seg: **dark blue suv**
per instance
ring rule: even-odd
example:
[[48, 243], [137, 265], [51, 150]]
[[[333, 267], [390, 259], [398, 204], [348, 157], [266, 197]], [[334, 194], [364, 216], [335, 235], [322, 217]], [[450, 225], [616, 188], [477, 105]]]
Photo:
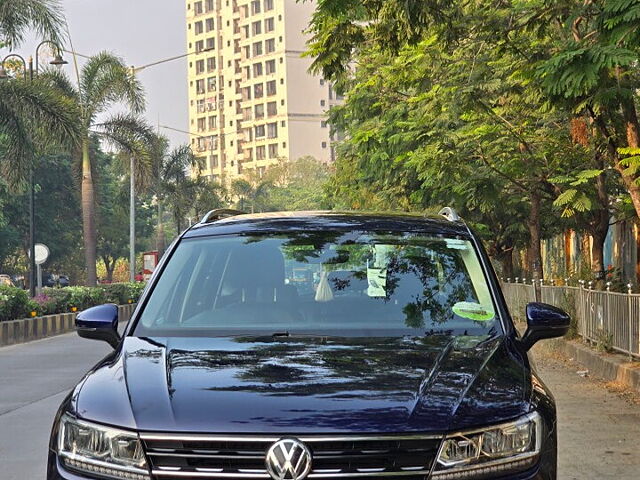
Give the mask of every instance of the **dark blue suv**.
[[161, 479], [388, 479], [556, 479], [556, 414], [553, 398], [531, 366], [526, 352], [537, 340], [563, 335], [570, 324], [567, 315], [552, 306], [535, 303], [527, 305], [528, 330], [522, 337], [515, 331], [494, 273], [480, 241], [450, 208], [437, 217], [343, 213], [279, 213], [247, 215], [226, 210], [210, 212], [201, 222], [188, 230], [170, 247], [149, 284], [122, 336], [117, 333], [117, 306], [105, 305], [82, 312], [75, 321], [80, 336], [108, 341], [115, 350], [89, 372], [63, 402], [53, 424], [47, 479]]

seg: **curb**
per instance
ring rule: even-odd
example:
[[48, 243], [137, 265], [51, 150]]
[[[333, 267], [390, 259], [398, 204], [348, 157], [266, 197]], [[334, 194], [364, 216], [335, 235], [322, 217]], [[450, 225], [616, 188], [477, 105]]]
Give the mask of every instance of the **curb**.
[[619, 383], [640, 393], [640, 362], [630, 362], [628, 356], [620, 354], [607, 354], [597, 352], [578, 341], [573, 340], [557, 339], [558, 340], [547, 341], [546, 347], [541, 344], [542, 350], [546, 349], [560, 353], [572, 359], [581, 364], [588, 369], [590, 374], [606, 381], [611, 381]]
[[[75, 329], [75, 321], [76, 313], [64, 313], [39, 317], [8, 321], [0, 322], [0, 347], [29, 342], [70, 332]], [[136, 305], [137, 304], [128, 304], [118, 306], [119, 314], [119, 322], [128, 321]]]

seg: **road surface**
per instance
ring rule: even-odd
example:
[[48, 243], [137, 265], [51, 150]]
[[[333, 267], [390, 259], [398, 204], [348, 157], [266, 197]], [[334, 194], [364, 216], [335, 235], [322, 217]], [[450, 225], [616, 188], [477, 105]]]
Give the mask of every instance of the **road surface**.
[[[0, 477], [4, 480], [36, 480], [44, 478], [49, 433], [54, 413], [66, 394], [88, 369], [110, 350], [106, 343], [80, 339], [73, 333], [25, 344], [0, 348], [0, 459], [2, 463]], [[640, 478], [640, 449], [637, 442], [640, 437], [640, 403], [608, 389], [600, 383], [577, 374], [579, 367], [548, 356], [538, 357], [538, 369], [543, 379], [555, 393], [559, 414], [559, 478], [563, 480], [611, 479], [632, 480]]]

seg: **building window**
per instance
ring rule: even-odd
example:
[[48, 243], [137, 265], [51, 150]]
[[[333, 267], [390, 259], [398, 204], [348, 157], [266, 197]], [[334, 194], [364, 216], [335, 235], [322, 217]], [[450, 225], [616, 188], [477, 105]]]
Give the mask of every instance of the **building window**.
[[274, 1], [272, 0], [264, 0], [264, 9], [265, 11], [269, 11], [274, 9]]
[[259, 84], [255, 84], [254, 87], [254, 97], [255, 99], [262, 98], [264, 95], [263, 88], [263, 84], [261, 83]]
[[244, 48], [243, 46], [244, 52], [244, 58], [247, 59], [251, 57], [251, 53], [250, 46], [245, 46]]
[[195, 22], [194, 26], [195, 32], [196, 35], [201, 34], [202, 34], [204, 30], [202, 21], [197, 21], [199, 22]]
[[203, 13], [203, 6], [202, 1], [198, 1], [194, 3], [194, 12], [197, 16], [198, 15]]
[[321, 144], [323, 149], [326, 149], [327, 147], [327, 142], [322, 142], [322, 144]]
[[277, 136], [277, 130], [278, 128], [277, 123], [269, 123], [267, 126], [267, 138], [276, 138]]
[[243, 101], [246, 101], [251, 100], [252, 96], [251, 95], [251, 87], [244, 87], [243, 90], [242, 97]]
[[245, 156], [249, 162], [253, 160], [253, 149], [251, 148], [249, 148], [245, 150]]
[[207, 91], [211, 92], [217, 90], [217, 81], [216, 77], [209, 77], [207, 80]]
[[270, 144], [268, 147], [269, 158], [277, 158], [278, 156], [278, 144]]
[[243, 120], [246, 121], [252, 120], [252, 109], [249, 107], [243, 109]]
[[265, 19], [265, 33], [271, 32], [275, 30], [275, 19], [273, 17]]
[[201, 52], [204, 48], [204, 41], [200, 40], [195, 43], [195, 49], [197, 53]]
[[265, 137], [265, 126], [263, 125], [257, 125], [259, 126], [255, 126], [255, 137], [256, 139]]
[[243, 39], [246, 39], [250, 37], [249, 28], [249, 27], [250, 26], [246, 25], [242, 27], [243, 37]]
[[263, 75], [263, 64], [261, 63], [257, 63], [253, 64], [253, 75], [254, 77], [258, 77]]
[[326, 102], [324, 99], [320, 101], [320, 105], [323, 106], [325, 106]]
[[211, 130], [217, 128], [217, 116], [209, 116], [208, 121], [208, 128]]
[[273, 53], [275, 50], [275, 39], [269, 39], [265, 41], [265, 47], [266, 53]]
[[325, 121], [321, 121], [321, 128], [327, 128], [327, 122]]
[[262, 42], [256, 42], [254, 43], [253, 44], [253, 56], [258, 56], [263, 54], [263, 47]]
[[266, 157], [266, 150], [265, 146], [257, 146], [256, 149], [256, 159], [259, 160], [264, 160]]
[[320, 79], [320, 84], [322, 87], [325, 83], [324, 79]]
[[287, 121], [283, 120], [281, 122], [281, 126], [283, 129], [286, 125], [286, 122]]
[[207, 71], [210, 72], [215, 70], [216, 68], [216, 59], [215, 57], [211, 57], [207, 59]]
[[213, 10], [214, 8], [214, 0], [206, 0], [205, 3], [205, 11], [208, 12]]
[[206, 39], [206, 48], [207, 50], [211, 50], [215, 49], [215, 38], [213, 37], [211, 37]]
[[212, 31], [215, 27], [214, 18], [207, 18], [205, 22], [205, 31], [208, 32]]
[[262, 11], [261, 10], [260, 0], [253, 0], [251, 3], [251, 14], [254, 15], [258, 14]]
[[265, 67], [266, 73], [267, 75], [272, 74], [274, 74], [276, 71], [276, 64], [275, 60], [270, 60], [266, 62], [265, 63]]
[[244, 80], [248, 80], [251, 79], [251, 68], [250, 66], [246, 66], [245, 68], [244, 66]]
[[204, 132], [206, 129], [206, 118], [198, 118], [197, 121], [197, 128], [198, 132]]
[[205, 61], [203, 60], [200, 60], [196, 61], [196, 74], [201, 74], [204, 72], [205, 68]]
[[262, 33], [262, 23], [261, 21], [257, 21], [252, 23], [252, 35], [258, 35]]
[[196, 101], [197, 105], [197, 113], [204, 113], [205, 111], [205, 99], [200, 99]]
[[264, 118], [264, 105], [262, 104], [257, 104], [259, 105], [255, 105], [255, 117], [256, 119], [260, 119]]
[[204, 79], [201, 79], [196, 81], [196, 93], [199, 94], [204, 94], [205, 92], [205, 86]]
[[268, 96], [272, 96], [276, 94], [276, 81], [274, 80], [267, 82], [267, 94]]
[[210, 158], [210, 169], [217, 168], [219, 163], [218, 160], [218, 155], [211, 155]]
[[267, 113], [269, 117], [271, 117], [277, 115], [277, 102], [269, 102], [267, 105]]

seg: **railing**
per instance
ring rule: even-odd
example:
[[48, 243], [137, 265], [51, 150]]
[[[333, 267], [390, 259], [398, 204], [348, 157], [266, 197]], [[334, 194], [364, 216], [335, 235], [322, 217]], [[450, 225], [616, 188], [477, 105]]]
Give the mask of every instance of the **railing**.
[[503, 283], [502, 288], [510, 311], [515, 320], [523, 321], [526, 304], [537, 300], [546, 303], [557, 306], [567, 311], [576, 321], [577, 333], [584, 339], [597, 344], [606, 344], [608, 348], [640, 359], [640, 295], [618, 293], [587, 288], [583, 285], [577, 287], [540, 285], [539, 290], [539, 298], [536, 299], [536, 288], [533, 284], [517, 283]]

